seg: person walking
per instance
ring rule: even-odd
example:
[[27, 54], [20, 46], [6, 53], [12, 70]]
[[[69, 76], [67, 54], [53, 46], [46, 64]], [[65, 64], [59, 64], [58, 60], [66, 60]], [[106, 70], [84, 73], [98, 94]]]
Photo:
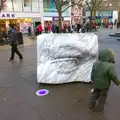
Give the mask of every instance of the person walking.
[[39, 34], [42, 34], [43, 29], [41, 23], [40, 24], [38, 27]]
[[92, 109], [96, 107], [96, 112], [103, 113], [104, 113], [104, 105], [105, 105], [108, 94], [109, 89], [112, 81], [118, 86], [120, 85], [120, 82], [117, 76], [116, 75], [115, 69], [114, 67], [115, 59], [114, 57], [115, 55], [112, 50], [108, 49], [104, 49], [106, 50], [101, 50], [99, 53], [98, 60], [94, 63], [91, 74], [91, 78], [93, 85], [93, 91], [91, 99], [90, 98], [89, 108], [93, 108]]
[[78, 34], [81, 28], [81, 26], [79, 22], [77, 25], [77, 32]]
[[74, 25], [70, 24], [71, 33], [73, 33], [73, 26]]
[[51, 29], [53, 33], [56, 33], [56, 26], [53, 21], [52, 26], [52, 28]]
[[68, 27], [68, 33], [72, 33], [71, 26], [71, 24], [69, 24]]
[[51, 31], [51, 26], [52, 25], [48, 24], [47, 29], [48, 29], [48, 33], [52, 32]]
[[32, 37], [31, 30], [32, 32], [31, 27], [29, 24], [28, 31], [28, 37]]
[[44, 31], [45, 29], [45, 33], [48, 33], [48, 24], [45, 24]]
[[58, 23], [56, 26], [56, 33], [60, 33], [59, 27]]
[[94, 31], [97, 31], [96, 24], [95, 20], [92, 24], [92, 27]]
[[24, 59], [23, 58], [23, 57], [19, 51], [17, 47], [18, 43], [17, 36], [17, 32], [14, 27], [15, 26], [11, 26], [10, 37], [11, 53], [11, 56], [9, 60], [9, 61], [14, 60], [15, 53], [18, 55], [20, 60]]
[[106, 28], [109, 28], [109, 21], [107, 19], [106, 24]]
[[110, 29], [113, 29], [114, 24], [111, 20], [111, 25]]

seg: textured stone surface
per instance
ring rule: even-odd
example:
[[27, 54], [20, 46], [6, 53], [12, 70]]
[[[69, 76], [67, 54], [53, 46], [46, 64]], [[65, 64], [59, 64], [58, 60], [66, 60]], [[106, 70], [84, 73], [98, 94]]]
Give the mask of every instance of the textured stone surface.
[[58, 84], [64, 83], [77, 82], [75, 81], [89, 82], [91, 81], [90, 76], [92, 68], [93, 65], [97, 57], [98, 49], [98, 37], [94, 34], [90, 33], [92, 34], [87, 33], [85, 34], [77, 34], [75, 33], [71, 34], [43, 34], [37, 37], [37, 53], [38, 59], [37, 64], [38, 62], [37, 69], [37, 79], [38, 83]]

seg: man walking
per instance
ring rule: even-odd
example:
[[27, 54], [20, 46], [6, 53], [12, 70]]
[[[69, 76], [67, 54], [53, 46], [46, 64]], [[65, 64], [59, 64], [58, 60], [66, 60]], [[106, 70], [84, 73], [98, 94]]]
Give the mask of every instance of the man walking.
[[56, 25], [53, 21], [52, 25], [52, 29], [51, 27], [53, 33], [56, 33]]
[[18, 43], [17, 36], [17, 32], [14, 27], [15, 26], [11, 26], [10, 37], [11, 53], [11, 56], [9, 60], [9, 61], [14, 60], [15, 52], [19, 57], [21, 61], [23, 58], [23, 57], [19, 51], [17, 47]]
[[31, 26], [29, 24], [28, 31], [28, 37], [32, 37], [31, 30]]

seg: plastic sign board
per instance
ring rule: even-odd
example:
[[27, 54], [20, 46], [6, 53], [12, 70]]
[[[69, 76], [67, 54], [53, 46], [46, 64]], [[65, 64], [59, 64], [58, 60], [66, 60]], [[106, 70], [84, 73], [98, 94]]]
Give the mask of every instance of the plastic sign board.
[[[58, 21], [59, 19], [59, 17], [53, 17], [53, 21]], [[61, 20], [62, 21], [65, 19], [62, 17]]]
[[16, 18], [16, 17], [14, 13], [0, 13], [0, 18]]

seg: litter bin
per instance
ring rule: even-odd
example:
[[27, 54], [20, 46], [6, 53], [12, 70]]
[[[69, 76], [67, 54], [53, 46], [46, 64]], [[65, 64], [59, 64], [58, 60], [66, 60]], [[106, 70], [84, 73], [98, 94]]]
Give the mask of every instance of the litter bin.
[[4, 40], [2, 39], [0, 39], [0, 45], [4, 45]]
[[24, 44], [23, 40], [23, 36], [22, 32], [17, 32], [18, 44]]

